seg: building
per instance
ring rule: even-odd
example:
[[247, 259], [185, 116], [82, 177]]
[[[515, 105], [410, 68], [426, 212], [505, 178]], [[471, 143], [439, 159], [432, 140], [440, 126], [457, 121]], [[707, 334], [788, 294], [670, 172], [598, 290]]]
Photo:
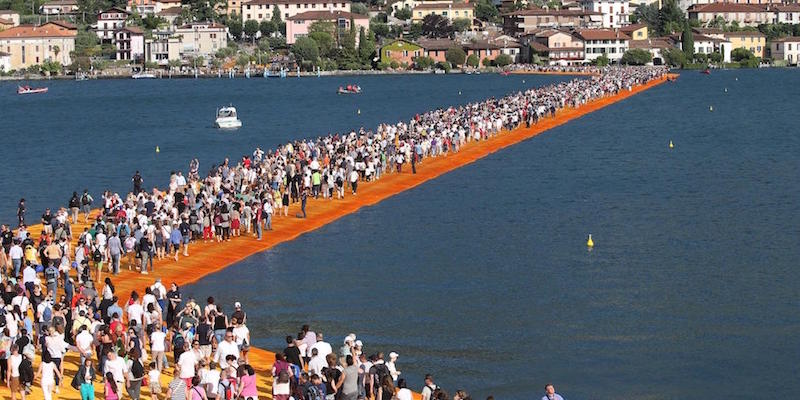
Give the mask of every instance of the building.
[[649, 38], [642, 40], [631, 40], [629, 43], [629, 49], [642, 49], [650, 52], [653, 58], [652, 63], [655, 65], [664, 65], [664, 51], [668, 49], [676, 48], [676, 47], [673, 41], [666, 38]]
[[351, 2], [348, 0], [335, 1], [329, 0], [251, 0], [242, 4], [241, 15], [243, 21], [251, 20], [262, 21], [271, 19], [274, 11], [277, 8], [282, 16], [282, 20], [286, 21], [291, 17], [304, 12], [321, 10], [351, 12]]
[[731, 23], [735, 21], [741, 26], [757, 26], [763, 23], [771, 23], [773, 20], [773, 13], [769, 11], [768, 7], [761, 5], [726, 3], [712, 3], [703, 5], [692, 5], [687, 10], [689, 19], [698, 21], [702, 24], [708, 23], [717, 19], [718, 17], [724, 19], [727, 23]]
[[471, 23], [474, 16], [473, 4], [453, 1], [442, 2], [422, 2], [420, 3], [412, 9], [412, 22], [420, 22], [427, 16], [432, 14], [436, 15], [440, 15], [451, 20], [456, 19], [469, 19]]
[[139, 27], [124, 27], [114, 32], [114, 42], [117, 48], [116, 59], [119, 60], [128, 60], [136, 62], [141, 62], [144, 55], [144, 33]]
[[397, 39], [388, 43], [380, 48], [380, 59], [382, 63], [390, 63], [395, 60], [399, 65], [405, 63], [409, 65], [413, 64], [415, 57], [423, 56], [424, 49], [419, 45], [410, 41], [402, 39]]
[[423, 55], [432, 59], [436, 62], [446, 62], [446, 52], [451, 48], [460, 46], [460, 44], [450, 39], [427, 39], [423, 38], [418, 41], [418, 43], [423, 49]]
[[731, 43], [732, 49], [743, 48], [750, 50], [756, 57], [764, 58], [766, 50], [766, 39], [765, 35], [757, 31], [738, 31], [736, 32], [725, 32], [724, 35], [725, 39]]
[[161, 10], [160, 12], [156, 13], [156, 16], [163, 18], [168, 22], [170, 26], [175, 26], [177, 18], [182, 15], [182, 7], [170, 7]]
[[770, 53], [772, 58], [776, 61], [781, 60], [785, 61], [788, 65], [798, 65], [800, 58], [800, 37], [788, 37], [784, 38], [776, 39], [770, 42]]
[[773, 5], [769, 6], [769, 10], [773, 13], [773, 22], [776, 23], [797, 24], [800, 23], [800, 4], [794, 3], [784, 4]]
[[74, 14], [78, 12], [79, 8], [77, 0], [53, 0], [55, 1], [50, 1], [43, 4], [39, 7], [40, 14], [49, 15], [65, 15]]
[[602, 28], [617, 28], [629, 24], [630, 9], [629, 0], [581, 0], [580, 3], [585, 11], [596, 12], [602, 14]]
[[493, 61], [501, 54], [502, 54], [500, 46], [495, 43], [484, 41], [478, 41], [474, 42], [469, 42], [461, 46], [464, 49], [467, 56], [474, 55], [477, 57], [478, 61], [482, 63], [483, 59], [487, 59]]
[[11, 70], [11, 54], [9, 53], [4, 52], [0, 51], [0, 71], [2, 71], [6, 72]]
[[575, 35], [570, 31], [554, 29], [547, 29], [533, 33], [528, 36], [528, 42], [532, 49], [538, 54], [548, 58], [551, 65], [565, 65], [580, 64], [584, 62], [585, 58], [585, 45], [582, 39]]
[[209, 22], [194, 22], [179, 27], [175, 30], [175, 34], [182, 37], [182, 44], [181, 55], [203, 56], [207, 59], [211, 57], [220, 49], [227, 47], [228, 28], [221, 24]]
[[173, 31], [153, 31], [151, 37], [145, 40], [145, 48], [144, 52], [146, 61], [155, 63], [162, 67], [168, 66], [170, 60], [181, 60], [182, 38], [175, 35]]
[[70, 55], [75, 49], [75, 39], [78, 31], [52, 23], [46, 23], [40, 26], [21, 25], [0, 32], [0, 51], [10, 54], [9, 59], [9, 69], [17, 70], [31, 66], [41, 64], [46, 61], [56, 61], [64, 65], [68, 65], [72, 63]]
[[505, 54], [511, 57], [511, 58], [515, 63], [521, 61], [522, 51], [522, 46], [517, 39], [507, 35], [501, 35], [494, 38], [489, 39], [489, 42], [494, 44], [498, 46], [501, 54]]
[[632, 24], [625, 26], [621, 27], [620, 30], [631, 38], [631, 40], [644, 40], [648, 39], [648, 26], [645, 24]]
[[0, 29], [5, 29], [16, 26], [20, 25], [20, 16], [18, 12], [10, 10], [0, 10], [0, 20], [3, 20], [0, 23]]
[[630, 37], [618, 30], [612, 29], [593, 29], [589, 30], [581, 30], [577, 31], [577, 35], [584, 43], [585, 61], [591, 62], [604, 54], [613, 62], [617, 62], [628, 49]]
[[[309, 32], [309, 28], [312, 23], [321, 21], [334, 23], [341, 33], [352, 28], [350, 27], [351, 19], [355, 26], [356, 33], [362, 28], [369, 30], [369, 16], [340, 11], [310, 11], [295, 15], [287, 19], [286, 24], [286, 40], [289, 45], [294, 44], [297, 38], [307, 36]], [[359, 35], [356, 35], [356, 46], [358, 46]]]
[[540, 8], [531, 8], [531, 9], [516, 11], [503, 14], [503, 29], [505, 33], [512, 35], [521, 35], [530, 33], [545, 28], [598, 28], [602, 26], [602, 14], [598, 12], [594, 12], [581, 10], [555, 10]]
[[114, 36], [114, 32], [124, 27], [129, 14], [127, 11], [116, 7], [114, 7], [102, 12], [97, 15], [97, 21], [94, 27], [97, 35], [101, 40], [103, 42], [113, 42]]

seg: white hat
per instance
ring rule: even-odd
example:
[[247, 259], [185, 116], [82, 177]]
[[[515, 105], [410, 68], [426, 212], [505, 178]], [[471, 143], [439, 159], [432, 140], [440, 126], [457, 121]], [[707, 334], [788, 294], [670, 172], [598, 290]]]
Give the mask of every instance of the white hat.
[[389, 353], [389, 358], [391, 359], [396, 358], [400, 355], [399, 354], [393, 351]]
[[344, 338], [344, 343], [350, 342], [354, 342], [356, 339], [356, 338], [355, 334], [351, 334], [353, 333], [350, 334]]
[[355, 344], [355, 346], [359, 347], [363, 347], [363, 345], [362, 341], [358, 340], [356, 340], [354, 344]]
[[241, 303], [237, 301], [237, 302], [234, 303], [234, 307], [237, 308], [241, 308]]

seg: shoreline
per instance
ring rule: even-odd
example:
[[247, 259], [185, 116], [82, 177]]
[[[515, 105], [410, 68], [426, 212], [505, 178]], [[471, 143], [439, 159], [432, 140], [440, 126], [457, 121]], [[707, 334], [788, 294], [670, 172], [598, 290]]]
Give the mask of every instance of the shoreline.
[[[252, 236], [236, 238], [229, 242], [195, 243], [189, 248], [190, 257], [181, 257], [177, 263], [170, 258], [154, 262], [154, 271], [148, 275], [128, 270], [125, 260], [121, 260], [120, 275], [114, 278], [117, 295], [123, 302], [127, 300], [132, 290], [141, 291], [152, 284], [157, 277], [166, 285], [174, 281], [180, 286], [191, 284], [211, 274], [219, 272], [233, 264], [326, 225], [345, 216], [424, 183], [463, 166], [470, 164], [495, 152], [536, 136], [551, 129], [620, 101], [675, 78], [676, 74], [669, 74], [663, 77], [604, 98], [594, 100], [580, 107], [562, 109], [553, 117], [543, 119], [529, 128], [520, 127], [510, 131], [505, 131], [485, 141], [468, 143], [459, 152], [428, 159], [418, 165], [417, 174], [413, 174], [407, 169], [402, 173], [385, 174], [381, 179], [360, 185], [357, 197], [348, 193], [343, 200], [309, 199], [307, 207], [308, 219], [295, 218], [299, 206], [293, 203], [288, 217], [273, 217], [273, 230], [264, 232], [263, 240], [259, 241]], [[257, 373], [259, 396], [271, 397], [272, 380], [270, 372], [275, 353], [252, 346], [248, 358]], [[78, 359], [75, 352], [69, 352], [64, 361], [65, 376], [70, 377], [76, 373]], [[57, 399], [79, 399], [81, 395], [66, 383]], [[73, 224], [73, 244], [86, 224]], [[41, 230], [41, 224], [28, 226], [35, 238]], [[41, 399], [41, 390], [35, 389], [29, 399]], [[170, 374], [162, 373], [162, 387], [166, 387]], [[98, 382], [95, 387], [102, 394], [102, 386]], [[149, 390], [142, 390], [143, 396], [149, 395]], [[414, 392], [415, 400], [419, 399], [419, 394]], [[92, 215], [96, 215], [98, 211], [93, 209]]]

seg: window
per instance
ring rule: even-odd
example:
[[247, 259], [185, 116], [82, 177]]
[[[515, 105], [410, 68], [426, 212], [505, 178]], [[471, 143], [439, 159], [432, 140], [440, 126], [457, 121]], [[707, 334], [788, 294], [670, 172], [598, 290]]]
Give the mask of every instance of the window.
[[38, 52], [39, 52], [39, 47], [37, 44], [35, 47], [35, 51]]
[[[793, 44], [789, 43], [787, 45], [787, 50], [791, 51], [792, 49], [792, 45]], [[778, 44], [778, 49], [780, 49], [780, 44]]]
[[408, 56], [408, 51], [406, 50], [403, 51], [403, 56], [406, 57]]
[[263, 15], [262, 14], [258, 14], [258, 19], [262, 19], [263, 17]]

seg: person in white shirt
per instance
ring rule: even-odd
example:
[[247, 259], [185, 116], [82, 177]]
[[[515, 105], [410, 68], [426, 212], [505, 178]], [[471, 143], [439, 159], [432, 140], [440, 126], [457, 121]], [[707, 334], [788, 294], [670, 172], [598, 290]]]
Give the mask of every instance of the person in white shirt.
[[81, 361], [80, 365], [84, 365], [85, 359], [92, 357], [93, 343], [94, 339], [92, 335], [89, 331], [86, 326], [80, 326], [78, 330], [80, 332], [76, 335], [75, 340], [76, 347], [79, 353], [80, 353]]
[[17, 344], [11, 344], [11, 354], [7, 359], [8, 367], [5, 378], [10, 391], [10, 396], [11, 400], [15, 400], [17, 393], [20, 393], [23, 400], [25, 399], [25, 393], [22, 385], [20, 381], [20, 373], [19, 368], [23, 358], [19, 351]]
[[144, 313], [144, 309], [138, 301], [138, 296], [133, 296], [133, 303], [127, 306], [126, 310], [128, 317], [128, 321], [136, 320], [138, 326], [142, 326], [142, 318]]
[[412, 400], [412, 393], [407, 387], [405, 379], [398, 379], [397, 386], [398, 390], [395, 396], [396, 396], [398, 400]]
[[395, 352], [389, 352], [389, 361], [385, 363], [388, 368], [393, 381], [396, 383], [398, 382], [398, 376], [402, 373], [397, 370], [395, 364], [399, 354]]
[[161, 328], [160, 323], [156, 323], [153, 331], [150, 336], [151, 356], [153, 360], [156, 364], [156, 369], [159, 371], [163, 370], [164, 366], [163, 359], [164, 352], [166, 351], [166, 335]]
[[195, 352], [190, 350], [188, 343], [184, 343], [184, 352], [180, 356], [177, 362], [180, 366], [180, 378], [189, 381], [188, 387], [191, 383], [190, 381], [195, 375], [196, 367], [199, 361]]
[[121, 389], [127, 381], [127, 367], [125, 361], [117, 356], [116, 352], [112, 350], [107, 353], [107, 359], [104, 366], [104, 373], [111, 373], [115, 381]]
[[316, 333], [317, 341], [315, 344], [311, 346], [312, 351], [317, 348], [318, 353], [323, 359], [333, 352], [331, 345], [323, 340], [323, 333], [321, 332]]
[[232, 331], [236, 343], [241, 353], [241, 357], [244, 363], [247, 364], [247, 353], [249, 349], [250, 339], [250, 332], [246, 325], [238, 322], [234, 317], [232, 321], [235, 326]]
[[229, 328], [225, 333], [224, 340], [218, 344], [216, 354], [215, 352], [214, 361], [218, 363], [222, 369], [228, 368], [227, 356], [230, 355], [234, 356], [237, 360], [239, 357], [239, 349], [237, 345], [234, 340], [233, 330]]
[[320, 375], [323, 368], [328, 366], [327, 362], [325, 357], [319, 356], [318, 349], [314, 348], [312, 351], [312, 355], [311, 359], [308, 364], [308, 371], [310, 375], [316, 374]]

